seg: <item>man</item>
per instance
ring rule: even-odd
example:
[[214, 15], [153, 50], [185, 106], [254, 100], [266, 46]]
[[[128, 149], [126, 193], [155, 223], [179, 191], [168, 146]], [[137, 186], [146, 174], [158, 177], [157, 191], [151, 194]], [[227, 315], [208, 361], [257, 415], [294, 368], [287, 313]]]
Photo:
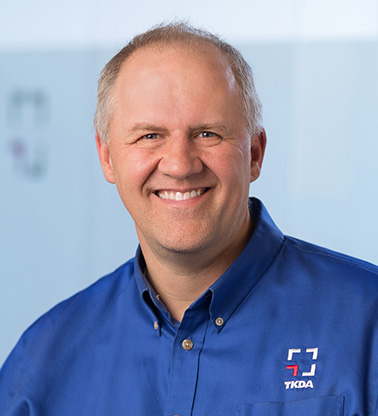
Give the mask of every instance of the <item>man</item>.
[[116, 185], [122, 200], [134, 220], [140, 244], [136, 257], [90, 287], [54, 308], [27, 331], [3, 367], [0, 377], [0, 414], [8, 416], [76, 415], [253, 416], [272, 415], [295, 416], [378, 415], [378, 269], [374, 266], [283, 235], [274, 224], [260, 201], [249, 198], [249, 184], [259, 177], [267, 139], [261, 124], [261, 110], [249, 67], [237, 51], [211, 34], [178, 23], [156, 28], [137, 37], [107, 64], [99, 80], [98, 105], [95, 119], [97, 148], [105, 178]]

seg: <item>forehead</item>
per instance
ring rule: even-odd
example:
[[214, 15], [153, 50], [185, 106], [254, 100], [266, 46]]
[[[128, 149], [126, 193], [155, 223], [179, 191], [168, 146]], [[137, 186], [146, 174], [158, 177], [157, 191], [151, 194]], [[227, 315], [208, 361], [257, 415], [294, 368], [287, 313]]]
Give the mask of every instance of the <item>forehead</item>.
[[240, 97], [240, 90], [233, 73], [228, 57], [212, 45], [201, 44], [197, 47], [178, 44], [173, 45], [156, 45], [139, 49], [122, 65], [113, 94], [115, 106], [110, 127], [114, 134], [115, 129], [120, 133], [127, 131], [133, 125], [147, 121], [150, 125], [164, 125], [167, 129], [216, 123], [246, 125]]
[[176, 43], [166, 44], [158, 43], [138, 49], [123, 63], [115, 86], [122, 89], [134, 85], [139, 81], [143, 83], [150, 77], [160, 77], [161, 82], [175, 79], [177, 83], [183, 84], [196, 81], [199, 83], [199, 88], [201, 83], [209, 84], [216, 83], [220, 88], [225, 87], [228, 89], [238, 89], [234, 74], [231, 65], [229, 57], [213, 45], [203, 42], [196, 44], [190, 44], [182, 42], [174, 42]]

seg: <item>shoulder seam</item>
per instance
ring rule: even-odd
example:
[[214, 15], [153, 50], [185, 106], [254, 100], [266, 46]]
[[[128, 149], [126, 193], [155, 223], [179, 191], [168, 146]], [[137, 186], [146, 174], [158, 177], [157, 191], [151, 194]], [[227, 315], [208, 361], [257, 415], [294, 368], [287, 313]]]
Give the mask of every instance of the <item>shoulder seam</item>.
[[[364, 270], [371, 273], [378, 275], [378, 267], [375, 265], [364, 260], [359, 259], [342, 253], [334, 252], [331, 250], [323, 247], [317, 246], [319, 250], [314, 250], [306, 249], [295, 244], [292, 244], [287, 236], [284, 236], [284, 240], [283, 244], [291, 247], [303, 252], [324, 257], [328, 257], [341, 262], [352, 265], [356, 267]], [[311, 244], [310, 242], [305, 244]]]

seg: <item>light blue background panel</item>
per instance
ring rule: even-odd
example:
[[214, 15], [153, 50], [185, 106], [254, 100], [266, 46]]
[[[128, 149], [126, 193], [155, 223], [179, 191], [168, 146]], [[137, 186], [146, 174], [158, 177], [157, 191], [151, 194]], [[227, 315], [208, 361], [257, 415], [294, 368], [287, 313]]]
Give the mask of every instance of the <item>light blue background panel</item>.
[[[54, 304], [86, 286], [134, 255], [137, 241], [132, 220], [125, 211], [114, 187], [103, 179], [96, 153], [92, 123], [98, 75], [104, 64], [116, 51], [108, 48], [53, 52], [0, 52], [0, 312], [0, 358], [2, 362], [25, 328]], [[268, 137], [268, 147], [260, 179], [251, 186], [251, 194], [262, 199], [279, 227], [286, 233], [378, 264], [376, 236], [378, 229], [377, 205], [378, 155], [378, 41], [340, 41], [336, 42], [256, 42], [237, 45], [252, 66], [264, 109], [264, 123]]]

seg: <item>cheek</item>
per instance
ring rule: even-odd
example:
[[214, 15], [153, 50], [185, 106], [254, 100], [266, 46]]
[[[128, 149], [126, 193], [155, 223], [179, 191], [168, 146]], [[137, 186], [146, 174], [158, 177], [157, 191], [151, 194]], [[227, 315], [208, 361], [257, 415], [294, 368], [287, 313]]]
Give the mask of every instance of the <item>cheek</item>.
[[143, 186], [143, 185], [151, 175], [157, 165], [156, 157], [142, 149], [134, 149], [128, 148], [118, 157], [113, 169], [117, 187], [120, 193], [130, 190], [137, 193]]
[[212, 160], [214, 168], [216, 171], [217, 176], [227, 182], [235, 182], [244, 183], [246, 180], [249, 184], [250, 172], [250, 154], [248, 150], [248, 146], [242, 147], [233, 147], [227, 152], [221, 152], [215, 155], [213, 155]]

